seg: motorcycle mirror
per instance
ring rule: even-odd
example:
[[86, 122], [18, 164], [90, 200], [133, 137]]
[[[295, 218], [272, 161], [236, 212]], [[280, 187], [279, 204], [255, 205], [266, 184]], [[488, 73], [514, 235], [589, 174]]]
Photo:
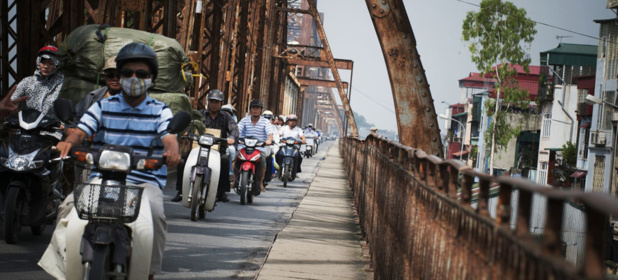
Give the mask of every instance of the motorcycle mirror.
[[191, 122], [191, 116], [188, 112], [184, 111], [179, 111], [179, 112], [175, 114], [173, 118], [168, 125], [167, 130], [169, 133], [176, 134], [180, 133], [186, 129]]
[[75, 110], [74, 109], [73, 103], [69, 99], [63, 98], [59, 98], [54, 101], [54, 108], [57, 118], [61, 121], [66, 123], [67, 122], [73, 118]]

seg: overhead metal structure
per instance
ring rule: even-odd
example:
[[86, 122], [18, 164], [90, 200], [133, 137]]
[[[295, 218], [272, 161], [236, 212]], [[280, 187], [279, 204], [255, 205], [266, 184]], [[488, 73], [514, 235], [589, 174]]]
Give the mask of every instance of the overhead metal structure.
[[[0, 15], [2, 30], [0, 45], [2, 64], [0, 68], [0, 87], [3, 93], [23, 78], [33, 74], [37, 49], [46, 44], [60, 45], [71, 31], [84, 24], [107, 24], [111, 26], [137, 29], [160, 34], [177, 39], [191, 60], [197, 64], [197, 73], [202, 75], [195, 79], [193, 87], [186, 91], [196, 108], [203, 108], [207, 91], [216, 88], [224, 92], [226, 101], [235, 106], [242, 117], [251, 99], [262, 99], [266, 107], [277, 114], [295, 113], [302, 117], [308, 87], [312, 94], [317, 86], [302, 84], [296, 76], [297, 67], [328, 67], [327, 57], [319, 57], [323, 49], [317, 40], [308, 40], [314, 31], [313, 18], [308, 15], [308, 0], [261, 0], [251, 1], [229, 0], [20, 0], [4, 0], [0, 5]], [[290, 23], [298, 19], [300, 12], [308, 16], [297, 22], [301, 24], [297, 30], [287, 30]], [[288, 44], [292, 33], [304, 40], [308, 45]], [[347, 70], [352, 67], [351, 61], [337, 60], [336, 66]], [[301, 48], [306, 57], [291, 56], [292, 49]], [[331, 80], [328, 85], [333, 86], [335, 82]], [[333, 103], [331, 107], [336, 108], [337, 104]]]

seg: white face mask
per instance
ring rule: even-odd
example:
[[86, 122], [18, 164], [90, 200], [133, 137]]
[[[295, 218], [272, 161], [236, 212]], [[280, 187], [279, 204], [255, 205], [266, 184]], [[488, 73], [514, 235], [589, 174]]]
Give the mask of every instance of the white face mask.
[[140, 96], [146, 93], [148, 88], [152, 85], [152, 78], [144, 79], [140, 79], [136, 77], [132, 77], [130, 78], [121, 78], [120, 81], [121, 87], [122, 85], [123, 94], [129, 97], [135, 98]]

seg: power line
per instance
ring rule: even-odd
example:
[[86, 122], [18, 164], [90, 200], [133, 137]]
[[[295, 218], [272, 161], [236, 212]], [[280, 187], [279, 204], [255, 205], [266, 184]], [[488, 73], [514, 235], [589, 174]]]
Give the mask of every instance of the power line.
[[[537, 24], [538, 24], [554, 28], [564, 31], [579, 35], [585, 37], [591, 38], [597, 40], [599, 40], [599, 38], [597, 37], [585, 34], [571, 30], [560, 27], [545, 23], [529, 19]], [[470, 5], [478, 7], [480, 7], [480, 5], [473, 3], [461, 0], [456, 0], [456, 1], [464, 3]]]
[[374, 102], [378, 105], [391, 112], [394, 114], [397, 114], [394, 111], [384, 105], [383, 105], [378, 101], [374, 99], [367, 94], [356, 88], [357, 87], [352, 86], [353, 89], [362, 95], [368, 98]]

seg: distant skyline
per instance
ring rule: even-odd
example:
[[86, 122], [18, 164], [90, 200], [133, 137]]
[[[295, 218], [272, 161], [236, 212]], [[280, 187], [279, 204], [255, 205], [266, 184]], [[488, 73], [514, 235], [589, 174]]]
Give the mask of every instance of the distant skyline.
[[[364, 116], [369, 123], [374, 123], [379, 129], [396, 130], [396, 121], [390, 84], [381, 49], [365, 1], [353, 0], [318, 1], [318, 11], [324, 14], [324, 26], [329, 43], [335, 57], [354, 61], [351, 104], [352, 110]], [[437, 115], [444, 113], [448, 105], [441, 103], [443, 101], [453, 104], [458, 102], [460, 94], [458, 80], [467, 77], [470, 72], [479, 72], [471, 61], [469, 52], [461, 37], [461, 25], [468, 11], [477, 11], [480, 0], [459, 1], [452, 0], [416, 1], [403, 0], [416, 38], [417, 46], [430, 87]], [[560, 42], [593, 45], [598, 45], [599, 25], [592, 20], [614, 18], [615, 14], [610, 10], [605, 9], [607, 0], [547, 0], [543, 1], [523, 0], [510, 1], [520, 8], [526, 9], [528, 17], [537, 22], [537, 33], [529, 51], [533, 65], [539, 65], [539, 53], [557, 47]], [[343, 81], [349, 81], [349, 71], [340, 71]], [[546, 25], [551, 25], [576, 32], [562, 30]], [[443, 130], [444, 121], [439, 120], [440, 126]]]

